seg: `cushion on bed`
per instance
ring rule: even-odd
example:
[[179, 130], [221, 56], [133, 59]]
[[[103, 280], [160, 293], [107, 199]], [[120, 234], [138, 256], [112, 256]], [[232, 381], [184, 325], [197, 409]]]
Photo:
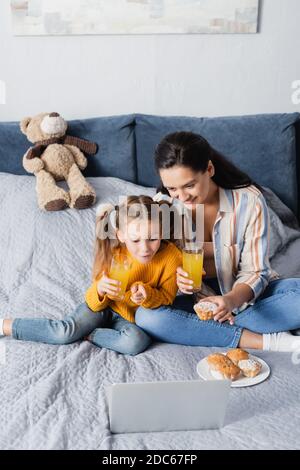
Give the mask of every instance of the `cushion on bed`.
[[226, 156], [242, 170], [248, 173], [256, 182], [273, 190], [288, 207], [297, 213], [298, 200], [296, 162], [295, 129], [294, 125], [300, 116], [299, 112], [291, 114], [278, 114], [208, 118], [184, 117], [136, 115], [136, 141], [138, 158], [137, 162], [138, 182], [143, 185], [154, 186], [158, 184], [159, 179], [155, 172], [153, 159], [155, 148], [162, 138], [169, 133], [177, 131], [191, 131], [203, 135], [210, 143], [214, 147]]

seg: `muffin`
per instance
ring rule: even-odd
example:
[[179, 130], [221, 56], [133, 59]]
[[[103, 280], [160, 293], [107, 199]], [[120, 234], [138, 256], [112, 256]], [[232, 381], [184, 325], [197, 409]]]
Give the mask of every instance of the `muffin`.
[[241, 370], [244, 376], [252, 378], [256, 376], [260, 373], [262, 367], [261, 363], [253, 359], [243, 359], [245, 360], [241, 360], [238, 362], [238, 366]]
[[248, 352], [244, 350], [239, 348], [235, 348], [228, 351], [226, 355], [230, 358], [233, 363], [238, 366], [240, 364], [238, 364], [240, 360], [245, 360], [249, 359], [249, 354]]
[[211, 370], [217, 372], [224, 378], [234, 381], [240, 376], [241, 372], [240, 368], [233, 363], [227, 356], [222, 354], [217, 353], [209, 355], [206, 359]]
[[194, 309], [196, 313], [200, 320], [206, 321], [207, 320], [212, 320], [214, 316], [214, 314], [217, 308], [217, 305], [211, 302], [201, 301], [200, 301], [194, 305]]

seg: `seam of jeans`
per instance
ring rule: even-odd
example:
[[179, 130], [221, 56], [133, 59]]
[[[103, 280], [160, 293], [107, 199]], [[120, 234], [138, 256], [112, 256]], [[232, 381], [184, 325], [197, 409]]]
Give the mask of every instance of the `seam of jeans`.
[[238, 346], [243, 329], [244, 328], [239, 327], [238, 328], [235, 332], [234, 337], [231, 343], [230, 347], [237, 348], [235, 347], [239, 347]]
[[20, 319], [14, 319], [12, 325], [12, 337], [15, 339], [19, 339], [17, 331], [19, 320]]

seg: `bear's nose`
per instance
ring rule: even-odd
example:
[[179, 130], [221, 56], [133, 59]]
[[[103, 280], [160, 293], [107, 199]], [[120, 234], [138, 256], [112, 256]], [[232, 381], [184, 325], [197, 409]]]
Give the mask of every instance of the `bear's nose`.
[[55, 112], [53, 112], [49, 114], [49, 117], [59, 117], [60, 116], [59, 113]]

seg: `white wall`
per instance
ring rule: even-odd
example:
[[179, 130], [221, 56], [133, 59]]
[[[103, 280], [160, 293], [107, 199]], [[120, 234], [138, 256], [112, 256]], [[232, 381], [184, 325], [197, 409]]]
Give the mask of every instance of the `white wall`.
[[6, 105], [0, 105], [0, 120], [14, 120], [43, 111], [59, 111], [66, 119], [137, 112], [168, 115], [183, 115], [208, 116], [300, 111], [300, 105], [292, 104], [292, 82], [300, 78], [300, 0], [261, 0], [260, 33], [256, 35], [192, 35], [104, 36], [28, 37], [14, 37], [11, 32], [9, 0], [0, 0], [0, 78], [6, 82]]

